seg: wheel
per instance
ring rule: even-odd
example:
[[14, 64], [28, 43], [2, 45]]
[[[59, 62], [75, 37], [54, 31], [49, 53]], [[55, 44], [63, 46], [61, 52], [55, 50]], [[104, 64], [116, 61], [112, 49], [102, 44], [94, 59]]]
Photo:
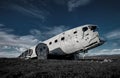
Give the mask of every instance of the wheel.
[[48, 57], [49, 49], [47, 45], [43, 43], [40, 43], [36, 46], [35, 51], [38, 59], [47, 59]]

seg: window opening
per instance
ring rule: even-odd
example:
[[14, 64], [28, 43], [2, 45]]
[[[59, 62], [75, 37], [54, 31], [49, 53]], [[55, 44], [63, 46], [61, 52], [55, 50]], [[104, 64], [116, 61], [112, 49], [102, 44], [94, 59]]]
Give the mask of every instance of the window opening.
[[65, 38], [66, 37], [62, 37], [61, 40], [64, 40]]
[[55, 43], [59, 41], [57, 40], [55, 40]]

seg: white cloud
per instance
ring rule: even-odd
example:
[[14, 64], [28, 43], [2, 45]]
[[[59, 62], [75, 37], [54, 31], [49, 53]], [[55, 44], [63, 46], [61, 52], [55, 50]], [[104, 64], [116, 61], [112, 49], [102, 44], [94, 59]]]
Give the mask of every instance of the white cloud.
[[48, 32], [45, 34], [50, 35], [56, 35], [68, 29], [69, 29], [69, 28], [63, 25], [59, 25], [61, 26], [54, 26], [53, 28], [49, 28]]
[[32, 29], [31, 31], [30, 29], [30, 34], [33, 35], [38, 39], [42, 40], [43, 38], [41, 31], [37, 29]]
[[107, 55], [120, 54], [120, 48], [116, 49], [107, 49], [97, 50], [95, 51], [93, 50], [88, 53], [90, 55]]
[[49, 37], [51, 37], [60, 33], [68, 29], [68, 28], [62, 25], [61, 26], [49, 27], [44, 28], [47, 30], [44, 32], [42, 32], [36, 29], [34, 29], [30, 30], [30, 35], [20, 36], [12, 34], [9, 34], [9, 32], [7, 32], [7, 28], [4, 32], [3, 30], [4, 29], [0, 28], [0, 57], [15, 57], [19, 55], [27, 49], [28, 49], [33, 46], [37, 44], [42, 40], [47, 39]]
[[[22, 46], [26, 47], [26, 48], [31, 46], [31, 45], [35, 44], [38, 40], [33, 36], [32, 35], [20, 36], [15, 35], [6, 33], [7, 32], [0, 31], [0, 45], [6, 45], [15, 46], [22, 47]], [[30, 45], [30, 46], [29, 46], [29, 45]]]
[[[33, 0], [21, 0], [17, 1], [11, 1], [13, 2], [9, 1], [8, 2], [9, 5], [6, 5], [10, 7], [8, 8], [19, 12], [24, 14], [24, 15], [38, 19], [41, 19], [41, 21], [45, 21], [47, 17], [50, 13], [47, 6], [47, 3], [51, 2], [49, 1], [45, 0], [47, 1], [43, 0], [44, 1], [39, 0], [33, 1], [35, 0], [31, 1]], [[37, 6], [36, 4], [37, 2]]]
[[17, 54], [19, 54], [32, 46], [38, 43], [40, 41], [37, 39], [32, 35], [18, 36], [13, 34], [9, 34], [10, 30], [9, 32], [7, 31], [11, 29], [5, 29], [7, 28], [4, 29], [0, 28], [0, 57], [15, 57], [19, 55]]
[[31, 31], [30, 29], [30, 33], [33, 35], [37, 35], [40, 36], [41, 34], [41, 32], [40, 31], [36, 29], [32, 29]]
[[105, 36], [107, 40], [107, 42], [108, 40], [110, 44], [111, 42], [112, 46], [117, 47], [119, 47], [120, 45], [120, 29], [116, 29], [118, 30], [114, 30], [106, 34], [105, 35]]
[[42, 40], [40, 41], [45, 40], [58, 34], [68, 29], [69, 29], [69, 27], [62, 25], [59, 26], [49, 27], [44, 27], [45, 31], [44, 32], [38, 31], [40, 30], [34, 29], [30, 30], [30, 33], [36, 37], [36, 38]]
[[5, 24], [0, 24], [0, 27], [3, 27], [4, 25]]
[[120, 39], [120, 30], [114, 30], [114, 31], [107, 33], [106, 36], [107, 39]]
[[0, 58], [4, 57], [3, 58], [5, 57], [10, 58], [18, 57], [20, 53], [19, 53], [15, 51], [15, 52], [10, 53], [6, 52], [0, 52]]
[[73, 11], [73, 9], [77, 8], [77, 7], [86, 5], [90, 3], [92, 1], [90, 0], [69, 0], [68, 3], [68, 9], [69, 11]]
[[42, 19], [44, 21], [46, 17], [45, 16], [44, 12], [38, 9], [30, 8], [31, 7], [28, 8], [17, 5], [12, 5], [12, 7], [11, 5], [12, 9], [14, 9], [20, 12], [29, 16], [30, 16]]
[[1, 5], [0, 9], [2, 6], [2, 8], [11, 10], [12, 11], [13, 9], [13, 12], [16, 11], [25, 15], [26, 16], [31, 17], [37, 19], [41, 21], [45, 21], [48, 15], [50, 14], [48, 10], [49, 7], [47, 7], [47, 3], [51, 2], [47, 0], [19, 0], [15, 1], [17, 0], [12, 1], [8, 0], [4, 0], [0, 2], [2, 3], [0, 4], [4, 4], [2, 5]]
[[119, 43], [115, 43], [115, 41], [112, 45], [116, 47], [117, 47]]

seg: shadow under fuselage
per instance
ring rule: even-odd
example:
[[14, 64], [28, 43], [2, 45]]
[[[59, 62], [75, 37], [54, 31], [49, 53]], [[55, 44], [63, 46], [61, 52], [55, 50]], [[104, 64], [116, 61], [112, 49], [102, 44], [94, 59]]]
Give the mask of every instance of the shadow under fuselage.
[[48, 54], [48, 59], [52, 59], [65, 60], [73, 60], [74, 59], [74, 55], [70, 54], [71, 55], [56, 55]]

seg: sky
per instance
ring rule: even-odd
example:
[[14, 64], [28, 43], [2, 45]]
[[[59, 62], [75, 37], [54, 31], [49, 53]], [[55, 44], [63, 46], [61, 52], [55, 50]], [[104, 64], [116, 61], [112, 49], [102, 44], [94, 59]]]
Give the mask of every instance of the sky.
[[89, 51], [88, 51], [87, 55], [103, 55], [120, 54], [120, 4], [120, 0], [0, 0], [0, 57], [15, 57], [19, 56], [22, 52], [39, 43], [66, 30], [79, 26], [86, 24], [93, 24], [98, 25], [99, 31], [101, 38], [106, 40], [106, 43], [103, 45]]

